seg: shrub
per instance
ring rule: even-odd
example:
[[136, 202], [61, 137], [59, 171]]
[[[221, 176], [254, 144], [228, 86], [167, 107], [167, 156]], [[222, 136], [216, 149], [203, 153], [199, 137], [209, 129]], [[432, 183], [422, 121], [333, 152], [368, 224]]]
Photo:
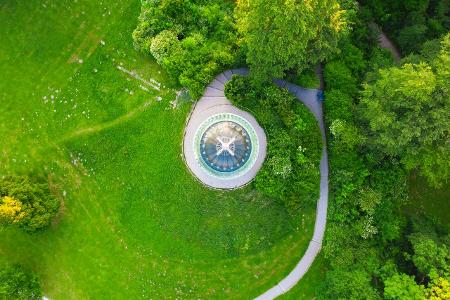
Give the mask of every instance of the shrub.
[[34, 300], [35, 299], [37, 300], [42, 298], [42, 295], [39, 283], [37, 277], [33, 274], [27, 271], [19, 265], [15, 265], [13, 266], [9, 266], [0, 270], [0, 299]]
[[171, 56], [175, 52], [180, 49], [180, 44], [178, 39], [176, 33], [170, 30], [164, 30], [154, 37], [151, 41], [150, 48], [150, 52], [160, 65], [165, 59]]
[[232, 2], [224, 1], [164, 0], [159, 1], [143, 1], [138, 25], [133, 34], [134, 45], [143, 52], [150, 53], [163, 68], [167, 71], [170, 76], [189, 89], [193, 99], [199, 98], [202, 94], [206, 85], [222, 70], [231, 66], [238, 60], [238, 48], [235, 43], [235, 30], [232, 16], [234, 6]]
[[47, 183], [37, 182], [31, 180], [27, 177], [21, 176], [10, 176], [0, 180], [0, 216], [4, 224], [13, 224], [18, 226], [28, 232], [34, 232], [49, 226], [52, 220], [59, 208], [59, 201], [51, 195]]
[[346, 64], [344, 61], [333, 61], [325, 65], [324, 72], [324, 77], [326, 84], [327, 90], [336, 89], [340, 90], [344, 92], [353, 97], [357, 94], [358, 90], [357, 79], [352, 73], [350, 68]]
[[3, 198], [0, 198], [0, 222], [3, 223], [17, 223], [21, 221], [25, 216], [26, 214], [23, 210], [23, 203], [18, 200], [12, 197], [8, 196], [4, 196]]
[[258, 190], [267, 195], [283, 202], [290, 212], [296, 211], [300, 206], [314, 203], [318, 199], [320, 175], [319, 168], [322, 146], [321, 134], [317, 122], [311, 112], [286, 90], [270, 85], [260, 88], [252, 87], [250, 78], [235, 75], [225, 87], [225, 92], [228, 98], [236, 105], [244, 110], [251, 111], [260, 124], [265, 130], [268, 140], [268, 148], [266, 161], [253, 182]]
[[307, 88], [315, 89], [319, 88], [320, 84], [320, 81], [317, 75], [314, 70], [311, 70], [307, 69], [300, 73], [295, 79], [295, 83], [302, 87]]
[[327, 112], [327, 115], [326, 119], [327, 123], [331, 123], [334, 120], [339, 119], [345, 121], [353, 121], [353, 99], [349, 94], [338, 89], [330, 89], [325, 91], [325, 97], [326, 101], [324, 101], [324, 107]]

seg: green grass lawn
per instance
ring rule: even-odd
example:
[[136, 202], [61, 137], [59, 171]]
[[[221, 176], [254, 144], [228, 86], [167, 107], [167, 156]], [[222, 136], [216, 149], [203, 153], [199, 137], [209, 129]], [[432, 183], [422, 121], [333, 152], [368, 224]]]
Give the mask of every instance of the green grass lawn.
[[[174, 110], [171, 103], [178, 88], [153, 61], [134, 51], [130, 34], [136, 25], [140, 7], [139, 1], [21, 1], [5, 0], [0, 3], [0, 136], [0, 176], [16, 173], [45, 174], [49, 176], [53, 191], [63, 202], [61, 213], [49, 230], [31, 236], [10, 228], [0, 232], [0, 264], [18, 262], [34, 270], [39, 276], [45, 294], [52, 299], [224, 298], [247, 299], [256, 296], [275, 284], [293, 268], [306, 249], [312, 234], [315, 209], [304, 209], [294, 218], [290, 217], [283, 206], [261, 195], [250, 187], [231, 192], [214, 191], [205, 188], [192, 177], [182, 161], [181, 146], [184, 125], [190, 109], [190, 103], [180, 103]], [[131, 76], [127, 71], [134, 71], [143, 81]], [[160, 83], [159, 90], [154, 88], [156, 82]]]
[[281, 300], [296, 300], [300, 299], [305, 300], [312, 300], [316, 298], [318, 287], [325, 278], [326, 267], [326, 263], [325, 259], [323, 255], [319, 254], [310, 268], [303, 278], [299, 281], [297, 285], [293, 287], [290, 291], [278, 298]]

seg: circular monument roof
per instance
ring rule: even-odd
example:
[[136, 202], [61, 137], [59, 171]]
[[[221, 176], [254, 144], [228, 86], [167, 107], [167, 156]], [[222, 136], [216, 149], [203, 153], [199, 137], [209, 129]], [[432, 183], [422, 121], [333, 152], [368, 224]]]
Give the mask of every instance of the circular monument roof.
[[244, 118], [232, 113], [221, 113], [209, 117], [201, 124], [196, 132], [193, 147], [193, 151], [195, 158], [200, 164], [203, 170], [211, 176], [221, 179], [229, 179], [241, 176], [255, 165], [259, 150], [259, 142], [255, 130], [251, 124]]
[[183, 152], [185, 161], [189, 169], [196, 178], [204, 184], [210, 187], [224, 189], [231, 189], [240, 187], [250, 182], [261, 168], [266, 154], [266, 136], [263, 130], [252, 115], [233, 106], [224, 94], [224, 84], [231, 79], [232, 72], [225, 72], [216, 77], [206, 89], [203, 97], [195, 104], [187, 123], [183, 143]]

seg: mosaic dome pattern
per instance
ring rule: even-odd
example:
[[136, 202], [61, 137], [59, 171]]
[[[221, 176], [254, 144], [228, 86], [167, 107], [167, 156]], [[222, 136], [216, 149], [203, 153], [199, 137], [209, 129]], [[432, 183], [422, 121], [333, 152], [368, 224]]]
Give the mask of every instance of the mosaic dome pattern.
[[210, 126], [203, 134], [200, 144], [201, 158], [209, 167], [219, 172], [233, 172], [245, 165], [245, 163], [249, 160], [252, 149], [252, 143], [247, 131], [241, 126], [235, 122], [231, 121], [221, 121]]
[[211, 116], [202, 123], [198, 129], [195, 136], [194, 149], [195, 156], [199, 164], [206, 172], [212, 176], [224, 179], [232, 179], [241, 176], [250, 170], [255, 164], [259, 149], [258, 138], [254, 129], [250, 123], [245, 119], [237, 115], [230, 113], [224, 113]]

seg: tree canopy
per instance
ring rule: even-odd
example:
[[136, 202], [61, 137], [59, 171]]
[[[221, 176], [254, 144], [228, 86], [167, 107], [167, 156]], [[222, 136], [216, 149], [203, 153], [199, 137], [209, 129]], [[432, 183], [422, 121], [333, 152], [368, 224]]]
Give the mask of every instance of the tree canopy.
[[151, 54], [170, 76], [189, 89], [191, 94], [195, 98], [199, 98], [203, 92], [204, 88], [221, 70], [234, 64], [237, 59], [236, 37], [234, 28], [233, 11], [234, 7], [233, 3], [226, 1], [172, 0], [163, 0], [161, 1], [143, 1], [138, 25], [133, 34], [133, 39], [137, 48], [144, 52]]
[[450, 121], [449, 117], [450, 105], [450, 96], [448, 86], [450, 79], [450, 35], [447, 35], [443, 40], [438, 54], [430, 60], [423, 60], [418, 63], [406, 63], [400, 67], [393, 67], [380, 70], [378, 78], [372, 82], [365, 84], [359, 109], [363, 120], [367, 121], [368, 141], [376, 150], [391, 156], [399, 157], [407, 169], [418, 168], [423, 175], [427, 177], [430, 183], [437, 186], [449, 178], [450, 163], [448, 159], [450, 155], [449, 136]]
[[42, 298], [41, 289], [37, 277], [33, 274], [29, 272], [19, 265], [12, 266], [8, 266], [0, 270], [0, 299], [32, 300], [39, 300]]
[[49, 226], [53, 217], [55, 216], [59, 208], [59, 201], [51, 195], [47, 182], [36, 182], [25, 176], [9, 176], [0, 180], [0, 224], [12, 225], [16, 225], [28, 232], [33, 232]]
[[240, 39], [239, 44], [244, 47], [251, 74], [257, 83], [267, 81], [274, 77], [281, 78], [288, 69], [304, 69], [321, 61], [337, 50], [337, 43], [342, 34], [346, 32], [347, 26], [345, 12], [336, 0], [318, 0], [306, 1], [292, 0], [288, 1], [240, 0], [237, 4], [236, 11], [237, 27]]

